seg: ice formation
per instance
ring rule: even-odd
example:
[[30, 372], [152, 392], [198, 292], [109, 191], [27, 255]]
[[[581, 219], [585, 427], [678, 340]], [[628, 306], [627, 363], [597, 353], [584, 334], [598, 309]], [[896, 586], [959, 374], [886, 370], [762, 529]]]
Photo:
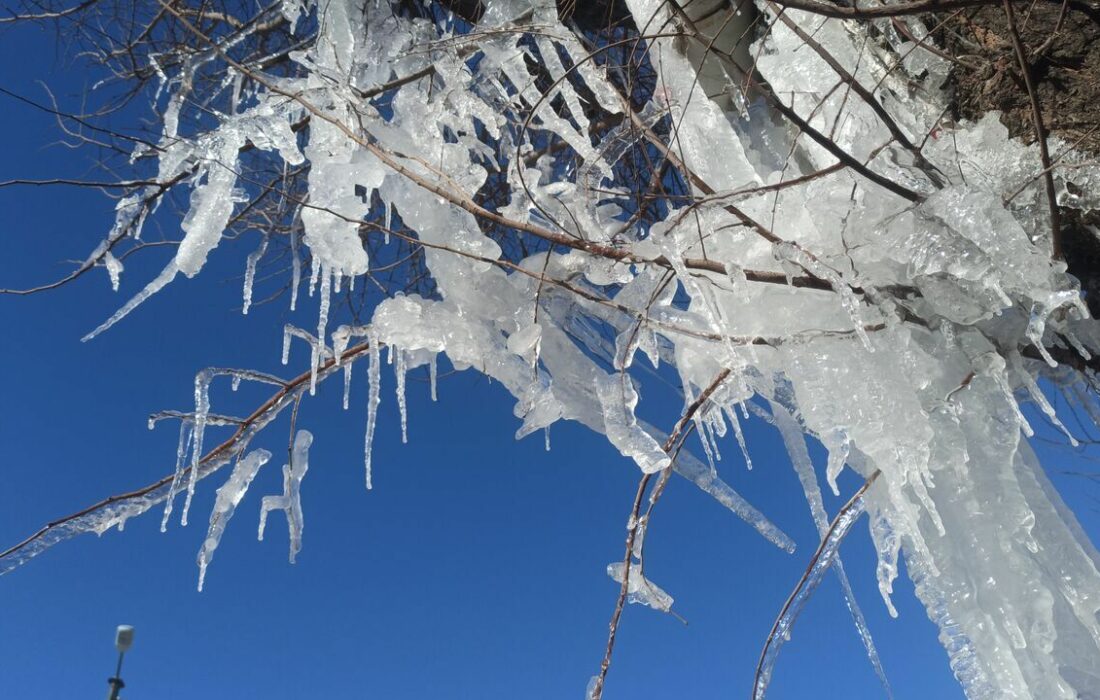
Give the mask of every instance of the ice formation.
[[[208, 532], [198, 556], [199, 572], [198, 590], [202, 590], [208, 566], [230, 519], [260, 468], [270, 459], [271, 453], [265, 450], [256, 450], [237, 462], [228, 480], [217, 490], [216, 501], [211, 514]], [[266, 509], [263, 513], [266, 517]]]
[[312, 434], [305, 430], [299, 430], [295, 436], [291, 452], [290, 463], [283, 466], [283, 494], [278, 496], [266, 496], [262, 499], [258, 531], [258, 539], [263, 541], [268, 515], [271, 510], [281, 510], [285, 512], [289, 533], [289, 562], [294, 563], [297, 554], [301, 548], [302, 534], [304, 523], [300, 495], [301, 482], [309, 468], [309, 450], [313, 440]]
[[[663, 612], [670, 612], [674, 600], [669, 594], [651, 581], [644, 577], [640, 564], [631, 563], [627, 594], [629, 602], [642, 604]], [[607, 567], [608, 575], [617, 583], [622, 583], [625, 568], [622, 562], [616, 562]]]
[[[759, 664], [752, 696], [754, 700], [764, 700], [779, 652], [784, 643], [790, 640], [794, 622], [830, 568], [839, 565], [839, 548], [845, 537], [866, 509], [865, 496], [860, 494], [846, 505], [831, 526], [827, 524], [821, 530], [822, 540], [810, 567], [783, 608], [770, 636]], [[871, 645], [867, 649], [872, 656], [876, 671], [885, 684], [884, 674]], [[844, 583], [846, 595], [852, 595], [843, 574], [841, 578]], [[857, 614], [857, 609], [853, 609], [853, 614]]]
[[[755, 409], [782, 431], [819, 532], [826, 538], [828, 518], [803, 435], [818, 439], [830, 452], [825, 482], [836, 492], [841, 471], [881, 475], [861, 501], [879, 557], [878, 583], [887, 607], [901, 556], [940, 635], [952, 668], [971, 699], [1095, 697], [1100, 684], [1100, 558], [1047, 480], [1022, 433], [1028, 430], [1017, 402], [1031, 399], [1056, 422], [1043, 377], [1100, 417], [1082, 361], [1100, 352], [1100, 331], [1052, 246], [1035, 147], [1012, 141], [993, 114], [976, 123], [944, 124], [943, 64], [883, 22], [875, 29], [790, 9], [752, 49], [757, 78], [736, 75], [739, 57], [699, 51], [699, 38], [663, 0], [626, 0], [637, 27], [653, 36], [641, 54], [654, 75], [651, 94], [643, 101], [622, 94], [616, 67], [583, 57], [592, 47], [559, 21], [553, 2], [490, 2], [475, 35], [459, 22], [410, 19], [379, 1], [272, 5], [305, 34], [291, 57], [299, 72], [272, 74], [233, 63], [227, 71], [249, 71], [254, 89], [214, 129], [182, 138], [177, 132], [178, 102], [172, 101], [159, 160], [161, 180], [189, 174], [193, 190], [178, 253], [160, 274], [91, 335], [107, 329], [179, 275], [195, 276], [218, 245], [238, 198], [235, 165], [245, 144], [287, 164], [309, 163], [308, 200], [296, 201], [303, 234], [290, 233], [293, 310], [305, 251], [311, 261], [318, 336], [287, 326], [283, 359], [295, 334], [311, 345], [309, 391], [342, 364], [367, 361], [366, 480], [370, 484], [384, 345], [393, 363], [405, 435], [404, 376], [417, 367], [430, 366], [434, 386], [436, 357], [485, 374], [514, 396], [519, 438], [571, 419], [603, 435], [646, 474], [673, 468], [782, 548], [793, 549], [791, 540], [723, 481], [717, 470], [719, 439], [730, 434], [745, 452], [741, 420]], [[369, 273], [371, 263], [362, 236], [390, 236], [397, 215], [419, 246], [436, 292], [387, 297], [370, 310], [367, 327], [339, 327], [326, 346], [333, 290]], [[645, 387], [640, 358], [671, 367], [681, 378], [686, 406], [725, 369], [732, 372], [695, 416], [709, 463], [664, 453], [661, 433], [635, 415]], [[176, 494], [229, 461], [225, 454], [202, 458], [210, 374], [195, 382], [196, 410], [180, 435], [180, 465], [170, 482], [68, 524], [42, 546], [82, 529], [99, 531]], [[618, 167], [628, 150], [645, 147], [680, 174], [687, 195], [657, 210], [645, 226], [632, 216], [630, 169]], [[311, 436], [303, 430], [296, 437], [283, 495], [264, 498], [259, 531], [273, 508], [287, 512], [293, 560], [301, 539], [300, 486]], [[1056, 142], [1070, 169], [1057, 171], [1065, 206], [1094, 207], [1094, 198], [1069, 195], [1067, 181], [1094, 195], [1100, 171]], [[223, 525], [248, 480], [235, 470], [220, 494], [210, 526]], [[820, 570], [833, 565], [876, 671], [877, 656], [834, 550]], [[802, 44], [809, 34], [877, 103], [851, 96], [832, 65]], [[672, 601], [639, 572], [629, 595], [660, 610]], [[508, 194], [498, 207], [475, 197], [489, 182]], [[261, 248], [248, 258], [244, 305], [247, 310]], [[378, 200], [385, 233], [362, 224]], [[121, 204], [116, 231], [142, 227]], [[537, 241], [516, 257], [500, 241]], [[278, 411], [302, 396], [299, 386], [278, 398]], [[182, 102], [186, 80], [165, 85]], [[346, 353], [353, 337], [367, 338], [353, 356]], [[37, 549], [3, 562], [14, 567]], [[219, 45], [203, 59], [225, 58]]]

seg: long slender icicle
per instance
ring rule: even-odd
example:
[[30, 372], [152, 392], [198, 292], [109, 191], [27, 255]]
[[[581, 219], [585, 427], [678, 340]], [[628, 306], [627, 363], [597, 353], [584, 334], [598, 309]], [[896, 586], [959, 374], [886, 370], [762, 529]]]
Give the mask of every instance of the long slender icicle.
[[[740, 420], [734, 408], [727, 408], [726, 412], [734, 431], [735, 437], [745, 460], [747, 470], [752, 470], [753, 464], [747, 446]], [[741, 409], [744, 411], [743, 404]]]
[[308, 287], [308, 294], [311, 298], [314, 296], [316, 287], [321, 271], [321, 264], [315, 255], [311, 257], [311, 262], [310, 275]]
[[175, 497], [178, 493], [180, 484], [182, 480], [184, 467], [188, 449], [193, 435], [192, 424], [190, 420], [181, 420], [176, 466], [172, 481], [165, 502], [165, 508], [160, 527], [162, 533], [167, 531], [167, 525], [173, 509]]
[[1061, 420], [1038, 384], [1024, 366], [1018, 352], [1011, 356], [1013, 367], [1022, 380], [1029, 394], [1050, 422], [1054, 425], [1065, 435], [1072, 446], [1076, 447], [1080, 444]]
[[247, 315], [252, 303], [254, 279], [258, 262], [262, 258], [266, 251], [268, 245], [269, 237], [265, 235], [262, 240], [260, 246], [247, 257], [243, 286], [243, 296], [242, 315]]
[[190, 506], [194, 495], [202, 452], [204, 433], [210, 408], [209, 395], [209, 387], [214, 375], [212, 370], [206, 369], [196, 374], [194, 391], [195, 399], [195, 418], [192, 445], [192, 462], [185, 501], [181, 514], [181, 526], [187, 525]]
[[[830, 527], [820, 489], [801, 427], [790, 413], [782, 406], [773, 404], [773, 415], [775, 424], [779, 431], [787, 449], [793, 466], [798, 477], [820, 537], [826, 538]], [[892, 692], [872, 637], [861, 609], [857, 602], [842, 562], [837, 554], [836, 559], [836, 573], [846, 603], [857, 631], [865, 648], [867, 656], [888, 697], [892, 697]], [[834, 450], [830, 446], [830, 460]]]
[[296, 305], [301, 279], [301, 261], [299, 255], [299, 245], [298, 236], [295, 229], [291, 228], [290, 240], [292, 263], [292, 277], [290, 301], [290, 309], [292, 312], [296, 310]]
[[343, 365], [343, 371], [344, 385], [342, 405], [343, 410], [347, 410], [349, 407], [350, 392], [352, 375], [353, 362], [348, 362]]
[[377, 419], [377, 410], [380, 403], [381, 361], [380, 345], [375, 337], [369, 337], [369, 356], [368, 377], [369, 385], [368, 400], [367, 423], [364, 448], [366, 489], [372, 489], [372, 447]]
[[324, 346], [325, 333], [327, 324], [330, 305], [330, 297], [332, 277], [322, 265], [320, 285], [320, 295], [319, 316], [317, 337], [318, 341], [312, 348], [311, 361], [310, 396], [316, 395], [316, 388], [317, 372], [319, 367]]
[[171, 282], [178, 273], [177, 263], [173, 260], [164, 269], [161, 273], [106, 321], [91, 332], [81, 338], [81, 342], [86, 342], [94, 338], [114, 325], [125, 317], [137, 307]]
[[403, 444], [407, 443], [407, 415], [406, 392], [406, 366], [407, 362], [405, 352], [399, 349], [394, 348], [392, 352], [396, 353], [396, 359], [394, 366], [396, 381], [396, 394], [400, 417], [402, 442]]

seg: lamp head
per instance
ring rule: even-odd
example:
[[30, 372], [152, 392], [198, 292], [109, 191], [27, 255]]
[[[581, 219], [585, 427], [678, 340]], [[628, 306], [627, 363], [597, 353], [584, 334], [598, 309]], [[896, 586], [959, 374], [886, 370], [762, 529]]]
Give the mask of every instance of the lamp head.
[[121, 653], [128, 651], [132, 644], [134, 635], [134, 628], [130, 625], [121, 625], [117, 627], [115, 645], [117, 650]]

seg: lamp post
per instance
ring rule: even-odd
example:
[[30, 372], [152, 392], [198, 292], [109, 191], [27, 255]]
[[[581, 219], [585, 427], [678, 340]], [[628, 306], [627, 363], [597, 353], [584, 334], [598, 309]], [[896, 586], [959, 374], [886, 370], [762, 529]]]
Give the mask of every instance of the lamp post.
[[124, 654], [132, 645], [134, 633], [134, 628], [129, 625], [121, 625], [117, 627], [115, 645], [119, 653], [118, 661], [115, 675], [108, 679], [109, 689], [108, 700], [119, 700], [119, 692], [125, 685], [121, 677], [121, 670]]

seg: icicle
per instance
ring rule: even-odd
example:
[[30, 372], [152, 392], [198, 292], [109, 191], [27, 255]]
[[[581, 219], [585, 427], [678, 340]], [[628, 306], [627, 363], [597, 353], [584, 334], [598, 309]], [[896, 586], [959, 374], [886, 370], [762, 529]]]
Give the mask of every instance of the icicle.
[[342, 363], [343, 355], [353, 337], [362, 337], [364, 338], [369, 336], [369, 327], [363, 326], [358, 326], [341, 325], [331, 334], [333, 355], [336, 366]]
[[[703, 421], [708, 429], [707, 433], [710, 443], [710, 448], [714, 455], [715, 462], [720, 462], [722, 458], [718, 439], [725, 433], [725, 426], [724, 422], [721, 418], [721, 412], [717, 411], [703, 416]], [[716, 420], [712, 417], [715, 412], [718, 416]]]
[[321, 264], [316, 256], [311, 256], [311, 266], [309, 283], [308, 288], [308, 294], [311, 299], [314, 295], [316, 287], [321, 271]]
[[711, 448], [711, 443], [708, 434], [707, 427], [697, 412], [692, 419], [694, 424], [708, 464], [712, 471], [716, 470], [714, 455]]
[[406, 393], [406, 356], [404, 351], [391, 347], [391, 356], [396, 353], [396, 361], [394, 365], [396, 381], [396, 394], [400, 417], [402, 442], [403, 444], [407, 444], [407, 416]]
[[301, 262], [298, 250], [298, 238], [296, 230], [292, 228], [290, 234], [290, 242], [292, 261], [292, 277], [290, 307], [292, 313], [296, 308], [296, 304], [301, 278]]
[[369, 491], [372, 487], [372, 446], [377, 420], [377, 410], [380, 403], [380, 376], [381, 354], [378, 340], [374, 337], [368, 338], [369, 346], [369, 355], [368, 378], [369, 384], [367, 422], [365, 438], [365, 469], [366, 487]]
[[623, 371], [628, 369], [632, 366], [635, 354], [641, 344], [643, 333], [646, 332], [640, 320], [639, 322], [630, 326], [616, 337], [616, 345], [613, 366], [617, 371]]
[[211, 513], [208, 532], [198, 555], [199, 574], [198, 590], [202, 592], [207, 568], [220, 542], [221, 537], [234, 512], [260, 468], [270, 460], [271, 453], [265, 450], [256, 450], [237, 462], [228, 480], [217, 490], [215, 504]]
[[284, 325], [283, 365], [289, 360], [289, 350], [291, 341], [291, 337], [296, 336], [309, 344], [311, 351], [311, 367], [313, 363], [312, 359], [315, 354], [321, 360], [327, 359], [333, 355], [328, 347], [321, 341], [308, 332], [291, 324]]
[[433, 402], [437, 402], [437, 355], [432, 354], [429, 360], [430, 397]]
[[989, 372], [989, 376], [993, 379], [1001, 390], [1007, 401], [1013, 410], [1022, 432], [1029, 438], [1034, 437], [1034, 430], [1022, 412], [1014, 395], [1012, 388], [1009, 384], [1002, 363], [1002, 367]]
[[[729, 418], [734, 431], [735, 437], [742, 453], [748, 470], [752, 470], [753, 466], [752, 461], [747, 449], [747, 446], [740, 421], [737, 415], [735, 408], [730, 407], [726, 407], [726, 412]], [[743, 412], [746, 410], [742, 401], [741, 406]]]
[[[784, 406], [773, 404], [773, 420], [784, 442], [798, 477], [820, 537], [824, 539], [828, 536], [830, 525], [824, 506], [821, 492], [801, 427], [792, 414]], [[836, 572], [844, 598], [873, 669], [886, 690], [888, 696], [892, 695], [878, 653], [861, 609], [857, 602], [839, 555], [836, 555]], [[825, 443], [830, 452], [830, 468], [832, 468], [833, 456], [837, 452], [830, 439]], [[848, 447], [846, 439], [838, 442], [843, 446], [844, 458], [840, 463], [842, 467], [847, 457]]]
[[238, 373], [232, 375], [231, 384], [231, 389], [233, 392], [237, 392], [239, 388], [242, 379], [242, 375]]
[[669, 466], [672, 461], [652, 435], [640, 426], [634, 410], [639, 398], [629, 375], [622, 374], [598, 379], [595, 387], [596, 393], [602, 412], [605, 433], [612, 444], [625, 456], [632, 458], [644, 473], [655, 473]]
[[843, 431], [837, 430], [831, 434], [824, 437], [823, 441], [828, 450], [828, 458], [826, 472], [826, 479], [834, 495], [840, 496], [836, 480], [846, 463], [850, 450], [850, 443]]
[[284, 328], [281, 361], [281, 365], [287, 365], [289, 361], [289, 355], [292, 331], [292, 326], [288, 323]]
[[244, 276], [242, 314], [247, 315], [252, 303], [253, 286], [255, 277], [256, 268], [259, 261], [265, 253], [268, 245], [269, 236], [264, 235], [260, 245], [256, 250], [249, 254], [246, 260], [246, 268]]
[[[631, 555], [638, 563], [642, 562], [644, 547], [644, 542], [647, 530], [648, 520], [647, 516], [643, 515], [635, 520], [632, 516], [628, 524], [634, 531], [634, 536], [631, 549]], [[653, 495], [651, 492], [650, 503], [653, 503]]]
[[113, 291], [118, 292], [120, 285], [120, 276], [123, 269], [123, 265], [109, 250], [103, 253], [103, 263], [108, 273], [111, 286]]
[[343, 410], [347, 410], [349, 406], [350, 391], [352, 374], [352, 369], [353, 363], [350, 362], [343, 365], [344, 386], [342, 406]]
[[1067, 328], [1063, 328], [1058, 331], [1070, 344], [1085, 362], [1089, 362], [1093, 357], [1089, 351], [1082, 343], [1073, 331]]
[[1019, 353], [1013, 352], [1010, 356], [1014, 369], [1021, 378], [1031, 397], [1051, 422], [1066, 436], [1073, 447], [1078, 447], [1079, 443], [1060, 419], [1038, 384], [1024, 366]]
[[297, 554], [300, 550], [304, 524], [300, 498], [301, 483], [309, 467], [309, 450], [313, 440], [312, 434], [305, 430], [299, 430], [295, 436], [289, 464], [283, 466], [284, 482], [284, 490], [282, 496], [266, 496], [262, 499], [258, 532], [258, 538], [262, 542], [269, 510], [284, 510], [287, 519], [289, 540], [289, 562], [294, 563]]
[[142, 303], [162, 289], [174, 279], [178, 273], [177, 263], [174, 259], [163, 269], [161, 273], [106, 321], [91, 332], [81, 338], [81, 342], [86, 342], [94, 338], [120, 321]]
[[[770, 542], [789, 553], [796, 551], [793, 540], [726, 483], [717, 476], [717, 474], [684, 449], [672, 464], [674, 471], [694, 484], [752, 527]], [[644, 424], [645, 431], [657, 438], [662, 439], [667, 437], [658, 429], [648, 424]]]
[[186, 456], [193, 434], [191, 421], [183, 420], [180, 426], [180, 431], [175, 472], [165, 500], [165, 507], [160, 528], [161, 533], [166, 532], [169, 519], [173, 509], [175, 497], [179, 492], [180, 483], [182, 479]]
[[192, 447], [192, 463], [184, 506], [181, 512], [181, 525], [186, 527], [190, 505], [194, 495], [202, 453], [203, 439], [208, 415], [210, 410], [209, 393], [209, 385], [215, 375], [212, 370], [206, 369], [197, 374], [194, 382], [195, 412]]
[[549, 425], [544, 428], [545, 451], [550, 452], [551, 450], [550, 429]]
[[901, 538], [884, 513], [879, 510], [875, 510], [870, 517], [869, 531], [875, 546], [877, 556], [876, 573], [876, 578], [880, 595], [887, 609], [888, 614], [893, 618], [898, 618], [898, 612], [892, 601], [893, 583], [898, 574], [898, 561], [901, 545]]
[[1050, 367], [1055, 368], [1059, 365], [1050, 354], [1043, 342], [1047, 321], [1051, 314], [1057, 309], [1069, 304], [1078, 309], [1086, 318], [1088, 313], [1078, 291], [1069, 290], [1060, 293], [1045, 303], [1036, 303], [1033, 307], [1025, 334], [1035, 348]]
[[320, 302], [318, 328], [317, 336], [318, 342], [313, 346], [311, 354], [310, 396], [316, 395], [316, 381], [321, 359], [323, 344], [328, 318], [330, 303], [330, 292], [331, 276], [322, 268], [321, 277]]

